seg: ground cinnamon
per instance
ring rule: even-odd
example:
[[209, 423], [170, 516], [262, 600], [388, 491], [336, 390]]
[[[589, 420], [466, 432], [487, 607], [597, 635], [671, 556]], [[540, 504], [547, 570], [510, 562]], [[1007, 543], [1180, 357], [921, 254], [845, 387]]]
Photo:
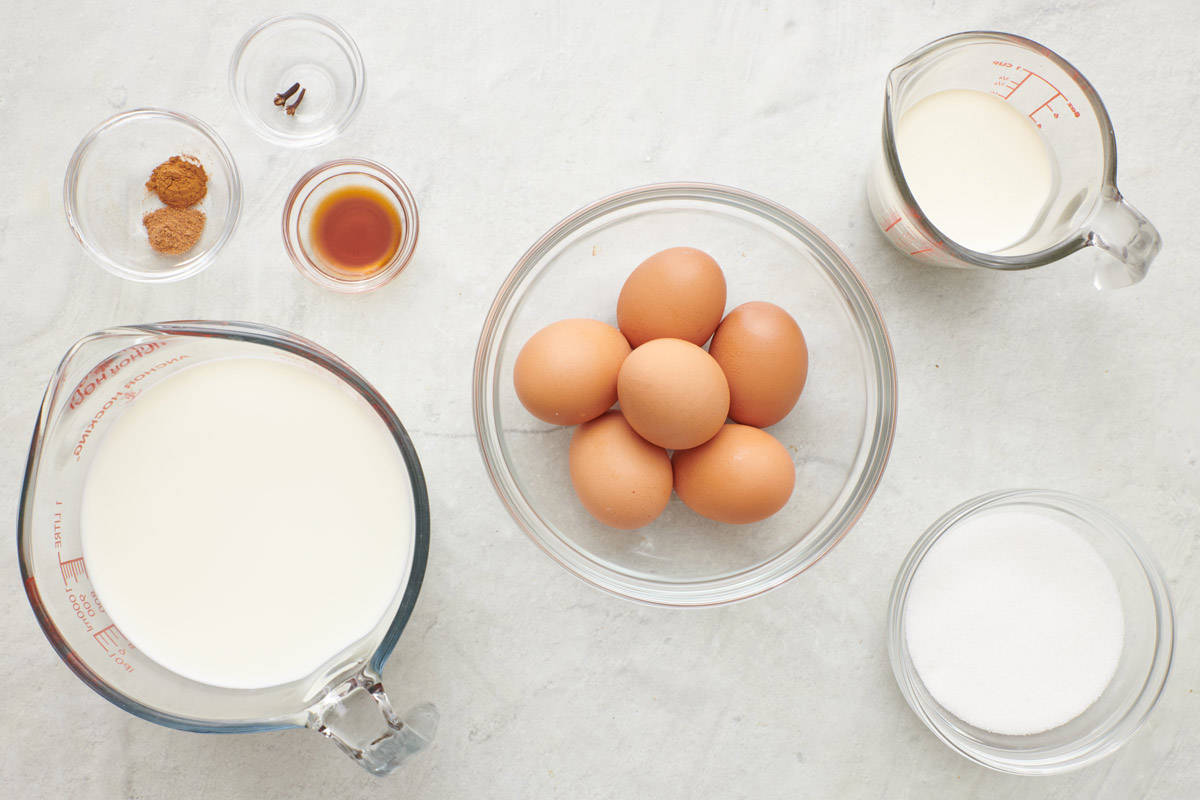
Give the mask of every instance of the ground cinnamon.
[[153, 170], [149, 180], [145, 184], [147, 189], [156, 193], [162, 202], [170, 207], [183, 208], [196, 204], [206, 196], [208, 177], [202, 165], [195, 159], [177, 155], [160, 164]]
[[185, 253], [197, 243], [203, 231], [206, 219], [204, 213], [196, 209], [167, 206], [143, 215], [143, 224], [146, 229], [151, 247], [158, 252], [175, 255]]

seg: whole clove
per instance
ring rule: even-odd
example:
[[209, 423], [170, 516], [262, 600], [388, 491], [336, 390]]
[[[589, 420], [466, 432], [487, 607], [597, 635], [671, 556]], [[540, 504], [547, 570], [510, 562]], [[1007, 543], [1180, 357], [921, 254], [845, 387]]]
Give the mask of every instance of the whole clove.
[[297, 82], [283, 92], [276, 94], [273, 102], [277, 106], [284, 106], [289, 98], [300, 89], [300, 84]]
[[301, 88], [294, 102], [286, 106], [285, 110], [287, 115], [294, 116], [298, 107], [305, 96], [306, 89]]

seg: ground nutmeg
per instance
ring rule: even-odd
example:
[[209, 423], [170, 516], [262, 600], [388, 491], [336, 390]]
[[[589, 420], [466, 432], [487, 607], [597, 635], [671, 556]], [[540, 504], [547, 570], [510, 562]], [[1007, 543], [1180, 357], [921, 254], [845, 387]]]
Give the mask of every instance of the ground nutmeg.
[[147, 232], [150, 245], [155, 250], [162, 253], [175, 255], [185, 253], [197, 243], [203, 231], [205, 223], [205, 214], [197, 209], [166, 206], [144, 215], [142, 220]]
[[208, 178], [203, 166], [196, 160], [188, 157], [176, 155], [155, 167], [145, 185], [148, 190], [155, 192], [165, 205], [176, 208], [186, 208], [199, 202], [206, 195]]

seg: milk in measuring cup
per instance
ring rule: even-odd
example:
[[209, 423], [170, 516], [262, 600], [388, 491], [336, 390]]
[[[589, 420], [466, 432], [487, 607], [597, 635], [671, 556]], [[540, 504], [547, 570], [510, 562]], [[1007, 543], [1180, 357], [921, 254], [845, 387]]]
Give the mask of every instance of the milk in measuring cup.
[[257, 688], [286, 683], [307, 676], [376, 627], [409, 575], [414, 547], [414, 511], [408, 472], [403, 457], [385, 424], [361, 396], [316, 371], [297, 364], [249, 357], [199, 363], [148, 389], [125, 410], [100, 441], [82, 496], [81, 537], [88, 572], [106, 610], [131, 643], [164, 667], [193, 680], [224, 687]]
[[999, 97], [982, 91], [953, 89], [937, 92], [917, 102], [901, 116], [896, 128], [896, 147], [904, 177], [917, 203], [937, 228], [957, 243], [975, 251], [994, 253], [1019, 242], [1031, 232], [1055, 190], [1055, 168], [1049, 149], [1031, 120]]

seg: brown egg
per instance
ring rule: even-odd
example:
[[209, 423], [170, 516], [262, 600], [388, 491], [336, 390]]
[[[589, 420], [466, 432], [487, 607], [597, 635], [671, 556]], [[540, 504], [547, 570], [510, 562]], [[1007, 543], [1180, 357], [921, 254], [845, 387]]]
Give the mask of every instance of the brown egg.
[[724, 275], [715, 260], [705, 252], [689, 247], [674, 247], [652, 255], [640, 264], [630, 275], [623, 286], [618, 299], [617, 316], [619, 327], [633, 348], [657, 338], [677, 338], [701, 346], [709, 339], [723, 316], [726, 298], [726, 285]]
[[719, 366], [701, 347], [679, 339], [655, 339], [636, 348], [622, 364], [618, 377], [618, 396], [623, 414], [635, 431], [650, 442], [666, 449], [686, 449], [703, 443], [716, 434], [726, 420], [729, 403], [728, 383]]
[[601, 523], [618, 529], [631, 530], [648, 524], [658, 517], [667, 505], [672, 489], [672, 466], [666, 451], [649, 443], [636, 434], [619, 411], [611, 411], [598, 418], [580, 425], [572, 436], [569, 452], [570, 474], [576, 493], [587, 511]]
[[804, 336], [799, 326], [787, 312], [770, 302], [748, 302], [733, 309], [719, 325], [708, 350], [726, 374], [730, 390], [730, 417], [735, 421], [758, 427], [766, 427], [783, 419], [795, 405], [805, 385], [808, 368], [808, 352]]
[[619, 368], [630, 351], [628, 343], [617, 329], [595, 320], [587, 319], [568, 319], [550, 325], [534, 334], [521, 350], [515, 362], [513, 378], [518, 398], [530, 413], [544, 421], [560, 425], [575, 425], [597, 417], [613, 406], [617, 398], [616, 384]]
[[785, 447], [767, 432], [751, 426], [729, 423], [713, 439], [696, 448], [677, 452], [673, 455], [675, 491], [684, 503], [704, 517], [724, 523], [743, 524], [765, 519], [785, 506], [792, 493], [795, 478], [794, 465]]

